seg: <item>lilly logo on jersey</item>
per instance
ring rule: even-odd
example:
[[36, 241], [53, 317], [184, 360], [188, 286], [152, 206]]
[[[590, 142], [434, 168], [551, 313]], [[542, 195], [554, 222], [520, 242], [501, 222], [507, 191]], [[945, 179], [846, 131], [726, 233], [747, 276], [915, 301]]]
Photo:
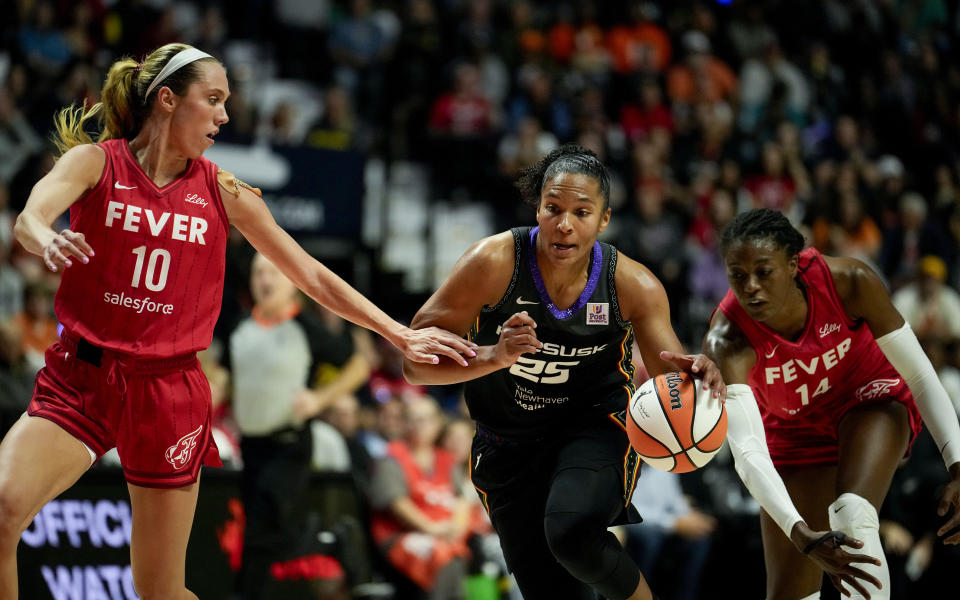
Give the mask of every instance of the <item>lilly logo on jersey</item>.
[[203, 428], [203, 424], [195, 430], [183, 436], [173, 445], [168, 448], [165, 453], [166, 460], [173, 466], [175, 470], [179, 470], [186, 466], [190, 459], [192, 453], [197, 444], [197, 440]]
[[819, 330], [819, 337], [822, 338], [830, 334], [840, 330], [840, 325], [837, 323], [830, 324], [823, 325]]
[[197, 194], [188, 194], [183, 201], [194, 204], [204, 207], [208, 206], [208, 202]]
[[898, 378], [894, 379], [879, 379], [872, 381], [856, 390], [855, 395], [859, 402], [866, 401], [875, 399], [886, 395], [896, 386], [902, 381]]
[[587, 303], [586, 320], [586, 325], [609, 325], [609, 303]]

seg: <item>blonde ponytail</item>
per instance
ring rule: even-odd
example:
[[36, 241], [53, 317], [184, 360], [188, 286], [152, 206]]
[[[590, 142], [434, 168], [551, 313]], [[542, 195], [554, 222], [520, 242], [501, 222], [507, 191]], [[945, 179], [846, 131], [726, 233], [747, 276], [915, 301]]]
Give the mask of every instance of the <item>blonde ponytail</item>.
[[[101, 101], [88, 108], [71, 105], [59, 111], [54, 120], [55, 130], [52, 140], [58, 150], [58, 156], [75, 146], [94, 142], [86, 127], [87, 123], [95, 119], [100, 132], [96, 138], [97, 142], [118, 138], [131, 139], [138, 134], [150, 112], [152, 103], [144, 95], [150, 83], [160, 72], [168, 61], [179, 52], [192, 46], [180, 43], [171, 43], [156, 49], [140, 63], [128, 57], [116, 61], [110, 68], [101, 91]], [[164, 79], [162, 87], [169, 87], [177, 95], [185, 94], [188, 85], [199, 78], [199, 71], [195, 65], [186, 65], [176, 73]], [[158, 89], [149, 95], [155, 97]]]
[[124, 58], [115, 62], [110, 68], [101, 91], [101, 100], [90, 107], [72, 105], [61, 110], [55, 118], [55, 130], [53, 141], [60, 155], [76, 145], [94, 143], [86, 127], [87, 123], [95, 119], [100, 131], [96, 141], [102, 141], [124, 137], [133, 137], [138, 129], [136, 114], [139, 108], [136, 104], [138, 76], [140, 69], [137, 62], [129, 58]]

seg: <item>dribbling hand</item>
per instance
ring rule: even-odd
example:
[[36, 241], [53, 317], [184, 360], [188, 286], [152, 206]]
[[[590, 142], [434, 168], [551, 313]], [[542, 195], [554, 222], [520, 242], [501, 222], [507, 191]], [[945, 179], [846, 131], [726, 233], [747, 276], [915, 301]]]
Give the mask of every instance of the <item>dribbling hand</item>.
[[673, 363], [682, 370], [690, 373], [701, 380], [705, 389], [711, 389], [714, 395], [719, 398], [720, 402], [724, 402], [726, 393], [725, 384], [718, 368], [714, 362], [704, 354], [681, 354], [669, 351], [661, 351], [659, 355], [662, 360]]
[[43, 248], [43, 260], [46, 266], [53, 272], [57, 272], [61, 269], [72, 266], [71, 256], [85, 263], [89, 263], [89, 257], [94, 256], [94, 250], [86, 243], [84, 234], [65, 229], [50, 240]]
[[839, 531], [813, 531], [798, 522], [797, 528], [803, 527], [804, 533], [797, 532], [793, 537], [795, 542], [799, 539], [804, 540], [801, 550], [827, 574], [835, 588], [845, 596], [850, 596], [851, 592], [842, 585], [844, 584], [856, 590], [865, 598], [869, 600], [870, 594], [861, 581], [869, 582], [877, 589], [881, 589], [881, 582], [872, 575], [853, 565], [853, 563], [868, 563], [880, 566], [881, 562], [875, 557], [847, 552], [844, 547], [858, 549], [863, 547], [863, 542], [850, 537]]
[[436, 327], [428, 327], [415, 330], [407, 328], [401, 336], [402, 342], [397, 345], [407, 359], [417, 363], [434, 364], [439, 364], [439, 355], [447, 356], [462, 366], [467, 366], [468, 363], [464, 356], [472, 357], [476, 356], [475, 348], [476, 344], [446, 330]]
[[535, 354], [543, 345], [537, 338], [535, 330], [537, 325], [534, 319], [525, 311], [512, 314], [502, 325], [499, 341], [496, 346], [496, 351], [503, 359], [507, 365], [513, 365], [522, 354]]

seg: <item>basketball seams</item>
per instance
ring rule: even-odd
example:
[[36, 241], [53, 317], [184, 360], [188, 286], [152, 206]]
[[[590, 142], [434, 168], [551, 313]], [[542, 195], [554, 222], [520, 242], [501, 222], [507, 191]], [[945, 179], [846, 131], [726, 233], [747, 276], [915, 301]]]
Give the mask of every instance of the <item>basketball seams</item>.
[[[711, 452], [715, 450], [708, 450], [700, 448], [700, 444], [707, 440], [719, 426], [721, 422], [725, 420], [725, 410], [721, 406], [721, 411], [717, 414], [719, 415], [716, 421], [709, 431], [699, 440], [695, 443], [695, 447], [700, 450], [704, 452]], [[720, 445], [722, 446], [722, 440]], [[717, 449], [720, 447], [718, 445]]]
[[[711, 413], [714, 407], [706, 405], [697, 411], [697, 401], [710, 401], [709, 397], [700, 400], [699, 396], [708, 394], [697, 389], [697, 382], [690, 374], [680, 373], [679, 385], [673, 379], [674, 387], [670, 388], [665, 375], [659, 375], [644, 384], [647, 388], [641, 396], [648, 395], [651, 390], [655, 394], [645, 398], [631, 396], [626, 411], [630, 416], [628, 432], [632, 442], [636, 439], [637, 454], [649, 464], [660, 470], [677, 473], [690, 472], [707, 464], [718, 452], [725, 438], [726, 422], [725, 408], [721, 403], [719, 412], [712, 423], [705, 420], [715, 417]], [[679, 431], [689, 431], [689, 437], [685, 442], [679, 435]], [[669, 442], [671, 435], [678, 450], [674, 453]], [[654, 401], [659, 407], [659, 412], [645, 412], [652, 411]], [[698, 429], [708, 429], [698, 438]], [[638, 406], [644, 406], [645, 410], [634, 412]], [[704, 419], [705, 423], [697, 423], [697, 418]], [[682, 406], [675, 406], [678, 397]], [[644, 416], [638, 420], [637, 414]], [[687, 424], [681, 423], [686, 418]]]
[[[679, 461], [677, 460], [677, 456], [684, 455], [690, 463], [691, 465], [695, 465], [685, 449], [672, 420], [666, 410], [664, 403], [664, 398], [661, 397], [660, 392], [659, 380], [654, 386], [654, 389], [657, 396], [659, 406], [675, 439], [681, 448], [681, 452], [673, 455], [675, 463], [673, 468], [669, 470], [672, 472], [677, 468]], [[666, 399], [669, 403], [669, 394]], [[693, 441], [691, 436], [691, 442]]]
[[645, 456], [651, 458], [665, 458], [673, 455], [674, 453], [662, 442], [645, 431], [636, 420], [633, 415], [632, 411], [628, 410], [627, 412], [637, 431], [641, 433], [664, 449], [666, 454], [662, 456], [653, 457], [646, 454], [637, 453], [641, 456]]

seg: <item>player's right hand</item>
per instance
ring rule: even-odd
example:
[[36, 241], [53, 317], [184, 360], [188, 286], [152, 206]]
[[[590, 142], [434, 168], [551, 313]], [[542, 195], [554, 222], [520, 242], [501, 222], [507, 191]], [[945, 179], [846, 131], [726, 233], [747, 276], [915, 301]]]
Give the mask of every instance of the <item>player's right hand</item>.
[[84, 263], [89, 263], [89, 257], [94, 256], [94, 251], [85, 240], [84, 234], [65, 229], [53, 237], [43, 248], [43, 260], [46, 266], [54, 273], [73, 265], [71, 257], [75, 258]]
[[514, 314], [505, 321], [501, 327], [500, 338], [494, 350], [507, 366], [514, 364], [522, 354], [535, 354], [543, 345], [537, 338], [535, 330], [537, 326], [535, 321], [525, 310]]
[[845, 584], [856, 590], [865, 598], [869, 600], [870, 594], [863, 582], [867, 582], [873, 585], [875, 589], [881, 589], [881, 583], [876, 577], [853, 565], [853, 563], [870, 563], [878, 566], [882, 564], [879, 559], [865, 554], [856, 554], [848, 552], [844, 547], [858, 549], [863, 547], [863, 542], [848, 536], [838, 531], [814, 531], [804, 526], [806, 531], [804, 536], [806, 544], [801, 547], [806, 555], [818, 565], [828, 576], [834, 586], [845, 596], [851, 596], [850, 591], [843, 586]]

